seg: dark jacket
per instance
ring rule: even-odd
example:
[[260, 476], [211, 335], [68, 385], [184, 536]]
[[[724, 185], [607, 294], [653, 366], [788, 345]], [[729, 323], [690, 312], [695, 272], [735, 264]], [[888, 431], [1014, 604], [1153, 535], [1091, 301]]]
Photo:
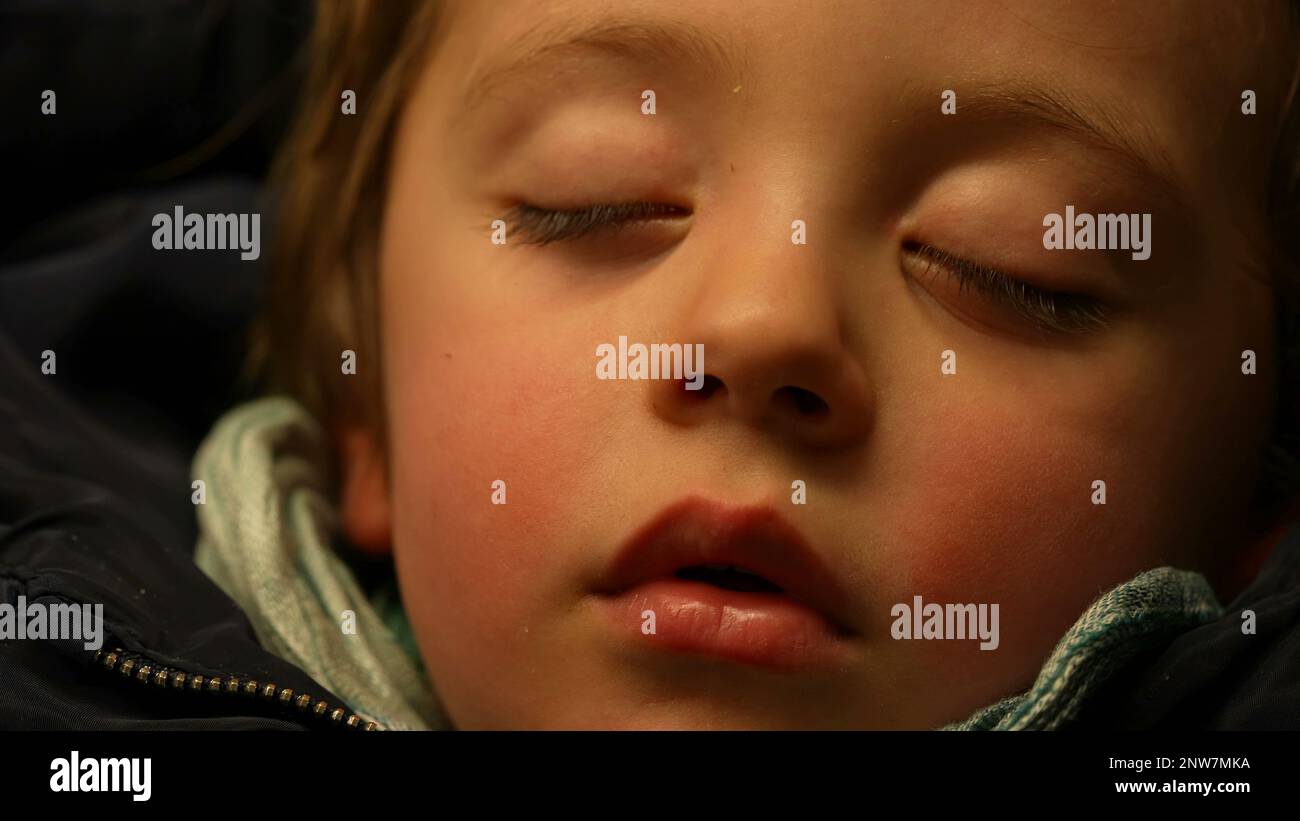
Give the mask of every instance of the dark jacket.
[[[232, 395], [240, 335], [255, 302], [260, 269], [205, 254], [160, 255], [149, 244], [149, 215], [179, 202], [228, 211], [260, 210], [254, 186], [221, 180], [141, 197], [123, 196], [77, 216], [67, 249], [0, 266], [0, 602], [104, 604], [105, 634], [100, 652], [86, 651], [83, 641], [0, 640], [0, 728], [298, 728], [346, 725], [351, 717], [342, 702], [300, 670], [263, 650], [239, 608], [192, 563], [196, 523], [190, 497], [189, 461], [197, 439]], [[55, 373], [42, 373], [44, 350], [55, 351]]]
[[[305, 3], [229, 4], [198, 0], [122, 4], [111, 0], [8, 3], [0, 13], [0, 61], [11, 79], [0, 91], [9, 118], [0, 133], [0, 149], [10, 164], [10, 209], [0, 231], [0, 601], [103, 603], [106, 626], [102, 653], [87, 652], [80, 641], [0, 640], [0, 728], [296, 728], [326, 726], [340, 701], [300, 671], [261, 649], [240, 610], [192, 564], [196, 520], [190, 502], [189, 458], [203, 433], [230, 402], [241, 339], [261, 282], [261, 262], [232, 264], [226, 254], [159, 254], [150, 245], [150, 215], [183, 203], [190, 209], [225, 212], [263, 211], [249, 176], [262, 173], [291, 108], [297, 75], [288, 69], [310, 22]], [[39, 106], [44, 88], [57, 92], [57, 114], [45, 116]], [[56, 374], [40, 371], [45, 349], [56, 352]], [[327, 719], [314, 717], [323, 699]]]

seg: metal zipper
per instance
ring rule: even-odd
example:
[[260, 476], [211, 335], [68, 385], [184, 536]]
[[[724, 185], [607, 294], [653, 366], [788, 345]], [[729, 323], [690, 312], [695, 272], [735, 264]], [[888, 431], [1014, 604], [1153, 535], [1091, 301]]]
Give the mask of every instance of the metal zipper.
[[110, 672], [115, 672], [129, 680], [159, 689], [234, 696], [252, 699], [310, 716], [333, 727], [367, 731], [381, 729], [375, 722], [366, 720], [342, 707], [333, 707], [323, 699], [314, 700], [309, 693], [297, 693], [291, 688], [279, 688], [273, 683], [261, 683], [255, 679], [236, 676], [206, 676], [159, 664], [140, 654], [131, 652], [119, 647], [107, 652], [101, 649], [95, 652], [95, 663]]

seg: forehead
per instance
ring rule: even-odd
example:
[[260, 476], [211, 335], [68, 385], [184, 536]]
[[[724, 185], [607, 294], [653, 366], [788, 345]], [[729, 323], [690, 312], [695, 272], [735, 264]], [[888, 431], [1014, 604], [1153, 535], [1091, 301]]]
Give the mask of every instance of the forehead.
[[[845, 116], [853, 116], [851, 100], [864, 98], [873, 89], [933, 97], [944, 87], [976, 94], [992, 88], [1002, 97], [1085, 101], [1093, 124], [1107, 126], [1180, 178], [1193, 195], [1222, 195], [1223, 179], [1264, 183], [1263, 162], [1287, 88], [1285, 15], [1276, 2], [1209, 3], [1163, 0], [1142, 3], [906, 0], [754, 0], [741, 4], [726, 0], [625, 0], [504, 0], [492, 3], [458, 0], [450, 3], [439, 58], [446, 89], [467, 109], [502, 86], [534, 84], [620, 72], [647, 84], [671, 73], [686, 74], [697, 84], [746, 88], [750, 94], [774, 93], [793, 84], [843, 98]], [[1260, 100], [1258, 118], [1240, 116], [1241, 95], [1250, 88]], [[1254, 185], [1233, 185], [1233, 191], [1254, 190]]]

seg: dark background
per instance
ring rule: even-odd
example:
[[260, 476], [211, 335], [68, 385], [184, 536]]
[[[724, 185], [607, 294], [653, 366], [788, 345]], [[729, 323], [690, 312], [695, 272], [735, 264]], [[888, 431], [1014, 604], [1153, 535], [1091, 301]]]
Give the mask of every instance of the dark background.
[[[38, 364], [46, 348], [57, 353], [57, 377], [47, 380], [104, 424], [165, 461], [185, 460], [221, 411], [248, 392], [237, 379], [247, 325], [255, 309], [274, 226], [263, 179], [295, 108], [311, 6], [302, 0], [7, 0], [0, 8], [0, 155], [5, 158], [6, 219], [0, 220], [0, 328], [22, 360]], [[261, 213], [261, 257], [241, 262], [237, 253], [154, 251], [151, 218], [179, 204], [187, 211]], [[47, 116], [40, 111], [45, 88], [57, 93], [57, 113]]]

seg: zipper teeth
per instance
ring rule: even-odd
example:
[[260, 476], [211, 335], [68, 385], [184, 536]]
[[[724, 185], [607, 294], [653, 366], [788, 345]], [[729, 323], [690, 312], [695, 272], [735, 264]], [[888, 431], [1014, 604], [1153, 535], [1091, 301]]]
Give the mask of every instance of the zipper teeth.
[[364, 731], [372, 731], [380, 729], [375, 722], [366, 720], [342, 707], [333, 707], [323, 699], [313, 699], [309, 693], [297, 693], [291, 688], [279, 688], [273, 683], [262, 683], [252, 678], [236, 676], [205, 676], [157, 663], [140, 654], [131, 652], [119, 647], [107, 652], [101, 649], [95, 652], [94, 662], [110, 672], [117, 672], [123, 677], [142, 685], [168, 690], [222, 694], [252, 698], [267, 704], [276, 704], [285, 709], [293, 709], [335, 727]]

